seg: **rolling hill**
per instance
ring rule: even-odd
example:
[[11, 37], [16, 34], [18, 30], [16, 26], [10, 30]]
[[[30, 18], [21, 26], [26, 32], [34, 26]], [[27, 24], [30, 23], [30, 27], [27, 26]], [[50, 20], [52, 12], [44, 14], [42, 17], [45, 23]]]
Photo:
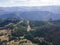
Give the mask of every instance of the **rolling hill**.
[[51, 18], [54, 20], [56, 20], [60, 19], [60, 12], [59, 14], [60, 7], [59, 9], [60, 6], [47, 6], [43, 7], [45, 6], [37, 7], [26, 7], [20, 6], [22, 7], [0, 7], [0, 18], [19, 18], [17, 17], [30, 20], [47, 20]]

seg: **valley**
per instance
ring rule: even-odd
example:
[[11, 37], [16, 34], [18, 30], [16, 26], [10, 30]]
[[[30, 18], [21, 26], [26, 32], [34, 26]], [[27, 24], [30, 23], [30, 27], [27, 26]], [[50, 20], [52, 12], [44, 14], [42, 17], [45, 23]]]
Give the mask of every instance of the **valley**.
[[60, 45], [60, 6], [36, 6], [38, 7], [34, 6], [30, 7], [20, 6], [22, 7], [0, 7], [0, 45]]

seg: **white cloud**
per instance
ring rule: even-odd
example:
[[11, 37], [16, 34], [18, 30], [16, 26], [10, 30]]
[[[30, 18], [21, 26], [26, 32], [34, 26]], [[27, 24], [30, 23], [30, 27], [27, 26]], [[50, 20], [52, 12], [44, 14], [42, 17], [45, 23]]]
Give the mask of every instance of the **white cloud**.
[[2, 0], [4, 1], [0, 1], [0, 6], [6, 7], [7, 6], [42, 6], [55, 5], [60, 5], [60, 0], [4, 0], [6, 1]]

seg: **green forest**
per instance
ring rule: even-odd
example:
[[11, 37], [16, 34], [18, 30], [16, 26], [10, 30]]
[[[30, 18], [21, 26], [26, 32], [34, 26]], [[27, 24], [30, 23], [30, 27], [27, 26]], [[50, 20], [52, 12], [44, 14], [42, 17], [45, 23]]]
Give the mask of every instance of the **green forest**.
[[[21, 19], [19, 20], [15, 18], [13, 19], [0, 19], [0, 30], [6, 29], [4, 30], [10, 30], [11, 34], [10, 32], [10, 35], [8, 35], [9, 39], [8, 41], [4, 40], [2, 42], [0, 38], [0, 45], [8, 45], [5, 43], [8, 42], [9, 42], [13, 40], [20, 40], [20, 37], [24, 36], [24, 39], [30, 40], [32, 43], [39, 45], [60, 45], [60, 20], [46, 21], [39, 21], [33, 20], [35, 21], [31, 20], [23, 20]], [[30, 25], [31, 30], [30, 28], [28, 32], [27, 29], [28, 31], [27, 27], [28, 29]], [[0, 34], [0, 36], [1, 36], [5, 34]], [[28, 24], [28, 22], [29, 22], [29, 23]], [[4, 43], [5, 44], [3, 44], [3, 43]]]

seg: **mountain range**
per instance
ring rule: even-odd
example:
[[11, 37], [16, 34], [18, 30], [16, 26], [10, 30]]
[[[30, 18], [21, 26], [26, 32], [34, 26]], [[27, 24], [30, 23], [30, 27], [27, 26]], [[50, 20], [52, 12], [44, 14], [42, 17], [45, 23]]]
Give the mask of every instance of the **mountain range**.
[[21, 18], [31, 20], [47, 20], [51, 18], [54, 20], [56, 20], [60, 19], [60, 6], [42, 6], [38, 7], [40, 6], [36, 7], [37, 6], [33, 7], [35, 6], [31, 7], [26, 7], [23, 6], [19, 7], [0, 7], [0, 18]]

